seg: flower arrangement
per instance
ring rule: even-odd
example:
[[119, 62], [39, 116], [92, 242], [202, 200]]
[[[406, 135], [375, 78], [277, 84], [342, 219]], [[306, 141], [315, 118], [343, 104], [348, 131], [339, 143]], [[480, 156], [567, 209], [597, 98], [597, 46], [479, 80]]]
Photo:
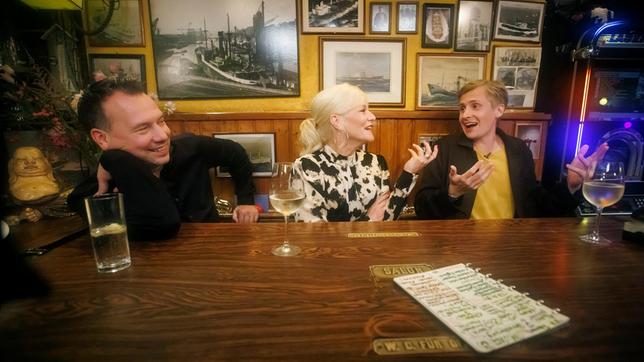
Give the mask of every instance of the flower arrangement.
[[35, 63], [18, 74], [8, 65], [0, 66], [0, 120], [5, 131], [14, 131], [35, 130], [42, 131], [47, 145], [62, 151], [69, 149], [77, 151], [81, 158], [90, 169], [96, 166], [99, 154], [98, 149], [80, 123], [75, 109], [81, 94], [70, 95], [54, 80], [49, 71]]

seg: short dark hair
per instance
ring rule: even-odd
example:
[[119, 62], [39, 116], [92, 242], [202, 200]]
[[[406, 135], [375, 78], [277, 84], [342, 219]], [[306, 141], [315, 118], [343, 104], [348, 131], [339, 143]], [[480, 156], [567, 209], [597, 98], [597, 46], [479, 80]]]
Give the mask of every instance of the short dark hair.
[[78, 105], [78, 115], [80, 123], [89, 131], [93, 128], [108, 130], [110, 126], [102, 106], [103, 102], [109, 97], [117, 92], [122, 92], [131, 95], [144, 94], [145, 91], [141, 83], [136, 81], [118, 81], [110, 79], [105, 79], [90, 84], [84, 91]]

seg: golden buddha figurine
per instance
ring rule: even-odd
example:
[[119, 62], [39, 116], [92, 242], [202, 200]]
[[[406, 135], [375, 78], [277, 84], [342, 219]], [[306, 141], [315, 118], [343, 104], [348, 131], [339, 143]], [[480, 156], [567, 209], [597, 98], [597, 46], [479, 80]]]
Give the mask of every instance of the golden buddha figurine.
[[16, 202], [22, 204], [36, 204], [50, 200], [56, 197], [60, 191], [59, 186], [54, 178], [52, 168], [42, 152], [37, 147], [19, 147], [15, 151], [8, 165], [9, 177], [9, 192]]

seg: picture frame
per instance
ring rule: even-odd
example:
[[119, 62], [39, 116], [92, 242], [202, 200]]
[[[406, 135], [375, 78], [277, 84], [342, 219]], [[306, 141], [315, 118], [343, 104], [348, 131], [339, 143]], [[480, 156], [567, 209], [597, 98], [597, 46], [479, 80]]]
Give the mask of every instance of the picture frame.
[[545, 4], [541, 2], [517, 1], [510, 1], [500, 0], [498, 3], [495, 21], [495, 25], [494, 40], [505, 40], [519, 42], [523, 42], [540, 43], [545, 13]]
[[445, 133], [421, 133], [419, 134], [418, 135], [418, 145], [422, 145], [424, 141], [427, 141], [432, 149], [433, 149], [437, 142], [443, 137], [449, 134]]
[[217, 11], [212, 11], [213, 3], [205, 0], [186, 0], [178, 7], [175, 0], [155, 0], [150, 2], [150, 14], [152, 21], [152, 35], [153, 55], [156, 72], [157, 93], [160, 99], [211, 99], [232, 98], [299, 97], [300, 87], [298, 25], [296, 0], [264, 0], [258, 8], [256, 2], [233, 0], [217, 0]]
[[[145, 40], [143, 28], [141, 0], [120, 0], [119, 6], [114, 9], [111, 20], [105, 29], [96, 35], [88, 37], [89, 46], [94, 47], [141, 47], [145, 46]], [[109, 7], [105, 1], [101, 0], [87, 0], [87, 9], [86, 24], [89, 29], [97, 29], [106, 17]]]
[[423, 5], [422, 31], [421, 48], [452, 48], [454, 40], [454, 18], [455, 8], [454, 4], [441, 4], [428, 3]]
[[[212, 137], [216, 138], [232, 140], [240, 144], [247, 153], [252, 165], [253, 171], [252, 175], [259, 177], [270, 177], [272, 174], [272, 169], [276, 159], [275, 152], [276, 152], [275, 141], [275, 133], [214, 133]], [[216, 177], [231, 177], [227, 167], [220, 166], [216, 168]]]
[[[347, 0], [340, 2], [336, 1], [335, 8], [329, 4], [329, 0], [302, 0], [301, 5], [302, 33], [323, 33], [346, 34], [364, 34], [365, 0]], [[335, 18], [333, 18], [340, 14], [344, 14]]]
[[521, 139], [531, 151], [534, 159], [539, 159], [541, 155], [540, 154], [542, 139], [542, 124], [539, 122], [517, 122], [515, 125], [515, 137]]
[[404, 107], [405, 101], [405, 75], [406, 53], [406, 38], [387, 38], [371, 39], [346, 37], [342, 38], [321, 37], [319, 41], [320, 67], [320, 90], [345, 82], [358, 86], [367, 93], [371, 107]]
[[145, 85], [146, 79], [145, 56], [136, 54], [89, 54], [90, 73], [101, 71], [108, 78], [121, 81], [137, 81]]
[[517, 46], [512, 47], [502, 46], [495, 46], [493, 52], [493, 63], [491, 79], [500, 81], [505, 85], [508, 92], [508, 104], [505, 106], [509, 109], [533, 109], [535, 105], [541, 59], [541, 47]]
[[418, 2], [406, 1], [401, 1], [397, 3], [397, 12], [396, 33], [401, 34], [418, 34], [418, 9], [419, 5]]
[[458, 2], [456, 33], [455, 51], [478, 52], [489, 52], [490, 46], [493, 22], [494, 3], [490, 0], [462, 0]]
[[485, 54], [475, 54], [459, 53], [445, 54], [417, 53], [416, 109], [457, 109], [458, 105], [457, 91], [466, 83], [473, 80], [484, 79], [485, 69]]
[[370, 18], [369, 27], [370, 33], [375, 34], [391, 34], [391, 28], [392, 18], [391, 14], [392, 4], [384, 2], [371, 2], [370, 5]]

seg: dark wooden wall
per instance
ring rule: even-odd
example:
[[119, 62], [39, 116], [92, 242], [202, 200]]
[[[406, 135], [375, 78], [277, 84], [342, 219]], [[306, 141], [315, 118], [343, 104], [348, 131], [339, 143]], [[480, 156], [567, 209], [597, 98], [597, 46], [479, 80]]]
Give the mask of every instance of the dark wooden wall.
[[[277, 161], [293, 161], [299, 156], [299, 146], [298, 142], [300, 122], [308, 116], [308, 112], [264, 112], [260, 113], [241, 112], [237, 113], [210, 113], [206, 114], [176, 113], [168, 117], [168, 122], [173, 134], [188, 132], [201, 135], [212, 135], [216, 133], [275, 133]], [[457, 111], [416, 111], [394, 110], [374, 110], [377, 120], [374, 130], [375, 141], [367, 146], [368, 151], [383, 155], [388, 163], [393, 180], [399, 175], [403, 165], [409, 156], [408, 149], [412, 143], [417, 143], [420, 134], [447, 134], [460, 132], [460, 127], [457, 121], [458, 115]], [[530, 123], [541, 124], [541, 137], [540, 158], [535, 159], [537, 179], [541, 178], [549, 118], [548, 114], [528, 112], [514, 113], [507, 112], [499, 123], [500, 128], [510, 135], [514, 135], [516, 123]], [[216, 195], [232, 201], [233, 189], [230, 179], [213, 177], [213, 185]], [[268, 193], [270, 180], [265, 177], [258, 177], [254, 180], [259, 193]]]

